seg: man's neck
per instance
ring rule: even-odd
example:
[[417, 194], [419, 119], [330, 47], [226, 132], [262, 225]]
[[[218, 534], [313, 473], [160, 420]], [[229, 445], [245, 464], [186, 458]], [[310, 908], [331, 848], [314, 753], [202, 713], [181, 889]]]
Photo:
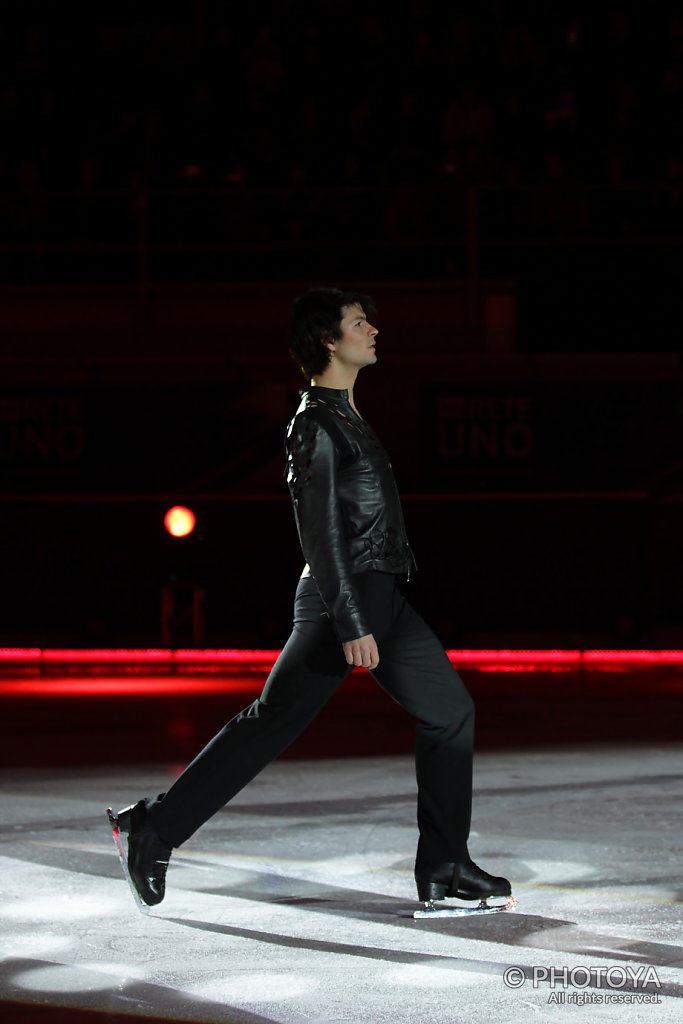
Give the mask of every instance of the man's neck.
[[324, 387], [339, 390], [347, 390], [351, 406], [354, 407], [353, 396], [353, 390], [358, 371], [352, 373], [344, 371], [336, 366], [330, 366], [321, 374], [313, 378], [311, 382], [312, 386]]

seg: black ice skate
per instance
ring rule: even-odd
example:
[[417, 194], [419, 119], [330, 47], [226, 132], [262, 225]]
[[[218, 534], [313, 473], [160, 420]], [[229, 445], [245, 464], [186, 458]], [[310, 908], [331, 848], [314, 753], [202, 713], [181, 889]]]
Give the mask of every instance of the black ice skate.
[[[149, 913], [149, 907], [161, 903], [165, 894], [165, 877], [172, 850], [146, 823], [147, 813], [147, 801], [143, 800], [115, 814], [111, 808], [106, 809], [124, 874], [136, 902], [142, 913]], [[128, 832], [128, 850], [127, 857], [122, 845], [121, 832]]]
[[[424, 908], [414, 911], [413, 918], [455, 917], [498, 912], [513, 908], [517, 903], [511, 894], [510, 881], [500, 876], [493, 876], [481, 869], [469, 859], [466, 863], [446, 863], [434, 865], [427, 869], [417, 869], [415, 874], [419, 898]], [[448, 898], [459, 901], [453, 906], [435, 907], [434, 902]]]

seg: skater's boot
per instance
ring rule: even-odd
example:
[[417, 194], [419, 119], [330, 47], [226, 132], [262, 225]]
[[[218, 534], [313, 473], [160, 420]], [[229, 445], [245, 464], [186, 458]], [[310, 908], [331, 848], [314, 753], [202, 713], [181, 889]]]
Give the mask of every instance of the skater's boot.
[[127, 863], [130, 877], [142, 901], [150, 906], [160, 903], [165, 896], [165, 877], [172, 850], [157, 834], [148, 823], [148, 801], [144, 799], [118, 813], [116, 817], [120, 831], [128, 833], [128, 848]]
[[505, 897], [511, 894], [510, 881], [500, 876], [493, 876], [477, 866], [470, 858], [461, 863], [445, 862], [424, 867], [416, 867], [415, 874], [419, 900], [423, 902], [441, 900], [447, 897], [465, 900], [481, 900], [494, 897]]

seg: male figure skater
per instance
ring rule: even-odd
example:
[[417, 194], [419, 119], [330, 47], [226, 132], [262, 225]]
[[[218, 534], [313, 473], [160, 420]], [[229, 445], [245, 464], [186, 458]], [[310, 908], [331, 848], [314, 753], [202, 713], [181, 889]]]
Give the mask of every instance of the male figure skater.
[[408, 578], [415, 565], [407, 537], [399, 498], [388, 455], [355, 405], [354, 387], [359, 371], [377, 363], [376, 328], [368, 321], [374, 314], [371, 299], [355, 292], [331, 288], [310, 289], [293, 302], [290, 327], [291, 351], [310, 383], [286, 434], [287, 474], [305, 565], [295, 594], [293, 631], [265, 684], [261, 697], [228, 723], [203, 750], [166, 793], [153, 800], [143, 799], [111, 818], [113, 826], [128, 833], [127, 869], [142, 902], [153, 906], [164, 898], [166, 869], [172, 853], [295, 739], [323, 706], [354, 666], [365, 666], [385, 690], [416, 718], [417, 815], [419, 834], [415, 868], [418, 898], [425, 902], [452, 897], [471, 900], [510, 896], [510, 883], [504, 878], [491, 876], [473, 863], [466, 848], [470, 828], [474, 705], [439, 641], [402, 595], [398, 580]]

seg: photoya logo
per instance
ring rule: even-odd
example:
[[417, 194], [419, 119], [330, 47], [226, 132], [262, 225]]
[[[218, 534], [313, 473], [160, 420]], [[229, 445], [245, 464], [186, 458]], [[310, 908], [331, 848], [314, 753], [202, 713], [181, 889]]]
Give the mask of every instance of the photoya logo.
[[518, 966], [507, 967], [503, 975], [504, 984], [510, 988], [521, 988], [529, 979], [535, 989], [542, 984], [548, 984], [551, 989], [562, 988], [585, 989], [589, 987], [600, 989], [620, 990], [628, 987], [629, 992], [637, 991], [642, 992], [650, 988], [660, 989], [661, 985], [654, 967], [642, 965], [636, 967], [615, 965], [616, 966], [589, 968], [585, 966], [567, 967], [539, 967], [525, 968]]

